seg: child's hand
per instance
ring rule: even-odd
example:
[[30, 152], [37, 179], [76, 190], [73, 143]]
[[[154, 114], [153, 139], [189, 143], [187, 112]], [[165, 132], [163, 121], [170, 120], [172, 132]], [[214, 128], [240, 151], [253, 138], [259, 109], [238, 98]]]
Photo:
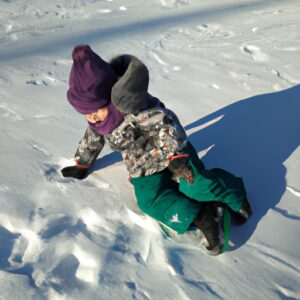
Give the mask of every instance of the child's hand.
[[169, 170], [172, 174], [172, 179], [178, 182], [179, 182], [179, 178], [182, 178], [188, 182], [192, 184], [194, 181], [194, 176], [192, 170], [189, 165], [187, 159], [187, 158], [182, 158], [175, 159], [170, 161], [168, 168]]

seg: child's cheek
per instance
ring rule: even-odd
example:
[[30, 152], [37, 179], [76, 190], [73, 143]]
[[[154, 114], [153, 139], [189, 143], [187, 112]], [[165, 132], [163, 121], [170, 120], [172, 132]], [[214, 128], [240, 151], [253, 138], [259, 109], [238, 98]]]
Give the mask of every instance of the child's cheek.
[[95, 123], [94, 119], [88, 116], [85, 116], [85, 118], [88, 122], [93, 123]]

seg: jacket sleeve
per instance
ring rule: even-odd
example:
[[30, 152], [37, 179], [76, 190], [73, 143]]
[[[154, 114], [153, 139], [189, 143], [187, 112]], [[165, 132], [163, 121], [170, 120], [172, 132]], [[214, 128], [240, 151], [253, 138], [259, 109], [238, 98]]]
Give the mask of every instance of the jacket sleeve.
[[88, 127], [84, 135], [84, 136], [79, 143], [79, 146], [75, 154], [75, 158], [78, 163], [84, 165], [91, 165], [97, 158], [103, 148], [105, 141], [104, 137], [95, 132], [94, 130], [89, 127]]

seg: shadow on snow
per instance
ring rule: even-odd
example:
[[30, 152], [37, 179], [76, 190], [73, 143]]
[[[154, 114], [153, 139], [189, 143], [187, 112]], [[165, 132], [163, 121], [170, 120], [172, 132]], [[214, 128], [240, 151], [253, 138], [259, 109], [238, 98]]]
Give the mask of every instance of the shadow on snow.
[[189, 130], [201, 126], [208, 122], [212, 122], [212, 124], [193, 133], [188, 137], [198, 152], [211, 147], [202, 160], [208, 169], [215, 167], [221, 167], [243, 178], [250, 202], [253, 208], [254, 214], [249, 223], [239, 228], [239, 233], [236, 241], [239, 246], [245, 243], [253, 233], [257, 225], [269, 209], [275, 208], [286, 189], [286, 170], [284, 163], [299, 145], [300, 137], [300, 120], [299, 116], [300, 106], [300, 84], [279, 92], [260, 95], [236, 102], [190, 124], [184, 129]]

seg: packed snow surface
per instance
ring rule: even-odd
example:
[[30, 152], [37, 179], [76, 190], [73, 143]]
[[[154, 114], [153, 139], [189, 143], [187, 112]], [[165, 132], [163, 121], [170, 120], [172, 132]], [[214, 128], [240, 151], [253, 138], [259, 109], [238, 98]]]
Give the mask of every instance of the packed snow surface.
[[[300, 0], [241, 1], [231, 0], [67, 0], [42, 1], [4, 0], [0, 2], [0, 161], [0, 299], [179, 299], [300, 299], [300, 152], [299, 148], [300, 134]], [[221, 167], [243, 178], [255, 213], [246, 226], [231, 228], [231, 246], [228, 252], [217, 257], [208, 256], [201, 247], [175, 243], [164, 239], [158, 232], [157, 224], [150, 219], [134, 213], [134, 198], [133, 191], [127, 180], [127, 173], [120, 156], [106, 147], [97, 160], [89, 177], [85, 180], [66, 179], [61, 176], [60, 169], [74, 163], [73, 156], [86, 127], [86, 121], [70, 107], [66, 99], [72, 49], [78, 43], [87, 43], [107, 61], [117, 54], [129, 53], [138, 56], [149, 68], [151, 81], [149, 90], [177, 114], [187, 130], [189, 137], [208, 168]]]

